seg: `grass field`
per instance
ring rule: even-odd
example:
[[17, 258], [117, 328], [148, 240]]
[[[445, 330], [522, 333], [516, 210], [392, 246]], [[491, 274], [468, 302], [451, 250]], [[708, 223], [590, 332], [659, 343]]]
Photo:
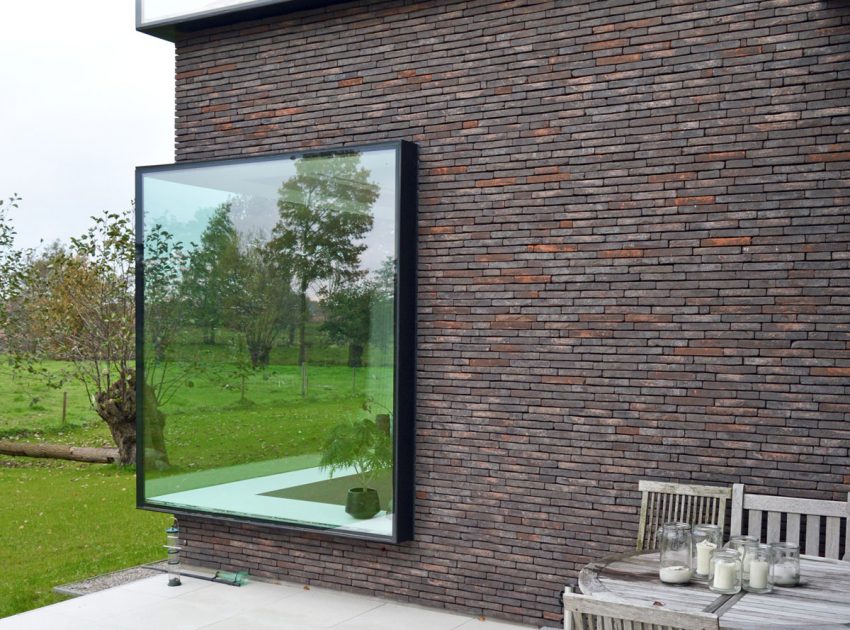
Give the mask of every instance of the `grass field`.
[[0, 520], [0, 618], [65, 599], [51, 591], [54, 586], [143, 563], [163, 559], [164, 530], [171, 521], [168, 515], [135, 510], [135, 473], [110, 466], [50, 462], [49, 466], [34, 464], [0, 468], [0, 496], [3, 502]]
[[[43, 377], [23, 371], [15, 371], [6, 359], [0, 354], [0, 438], [11, 435], [19, 435], [23, 432], [38, 432], [62, 428], [63, 396], [67, 393], [66, 425], [82, 425], [95, 419], [85, 389], [75, 382], [67, 381], [60, 387], [50, 387]], [[42, 366], [57, 374], [68, 367], [66, 363], [55, 361], [46, 361]]]
[[[111, 466], [0, 456], [0, 567], [0, 617], [59, 601], [51, 587], [164, 557], [164, 530], [170, 522], [169, 516], [135, 509], [135, 472]], [[163, 409], [166, 414], [165, 437], [171, 468], [160, 473], [151, 472], [149, 477], [165, 484], [168, 476], [207, 471], [215, 477], [216, 469], [276, 459], [318, 453], [330, 427], [354, 414], [384, 413], [392, 398], [392, 368], [352, 369], [344, 365], [341, 349], [329, 349], [308, 371], [309, 387], [307, 396], [301, 397], [301, 376], [298, 367], [278, 364], [247, 374], [245, 381], [228, 367], [216, 349], [205, 349], [208, 364], [220, 365], [192, 375]], [[0, 356], [0, 438], [91, 446], [112, 446], [112, 441], [105, 424], [93, 413], [84, 389], [72, 380], [56, 390], [30, 374], [14, 373]], [[68, 412], [62, 424], [62, 391], [68, 391]], [[53, 361], [47, 366], [56, 371], [65, 366]], [[282, 351], [277, 359], [287, 358], [292, 348]]]

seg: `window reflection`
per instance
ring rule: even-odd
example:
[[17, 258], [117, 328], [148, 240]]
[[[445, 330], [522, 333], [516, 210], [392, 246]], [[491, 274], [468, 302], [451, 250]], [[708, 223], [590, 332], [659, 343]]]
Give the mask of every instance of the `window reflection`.
[[141, 170], [144, 239], [143, 367], [144, 503], [153, 507], [234, 515], [386, 536], [392, 535], [396, 262], [397, 151], [391, 148], [327, 155]]

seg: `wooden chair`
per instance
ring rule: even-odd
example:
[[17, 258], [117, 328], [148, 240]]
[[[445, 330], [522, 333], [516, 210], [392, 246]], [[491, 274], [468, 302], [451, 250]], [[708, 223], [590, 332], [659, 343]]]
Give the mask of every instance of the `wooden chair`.
[[588, 596], [565, 592], [563, 597], [565, 616], [565, 627], [575, 630], [719, 630], [719, 616], [707, 613], [682, 613], [658, 607], [646, 607], [603, 600]]
[[[847, 502], [796, 498], [746, 493], [744, 484], [733, 484], [733, 492], [730, 535], [745, 533], [765, 542], [791, 542], [799, 544], [802, 554], [838, 559], [850, 560], [850, 492]], [[766, 530], [763, 530], [763, 513], [767, 513]], [[842, 520], [845, 528], [843, 545], [841, 539]], [[747, 511], [747, 523], [744, 529], [744, 515]], [[825, 534], [822, 541], [821, 533]]]
[[706, 523], [724, 526], [726, 514], [726, 504], [733, 494], [730, 487], [711, 486], [640, 480], [639, 489], [642, 494], [642, 498], [636, 549], [642, 551], [656, 548], [656, 532], [661, 525], [667, 522], [686, 522], [692, 524]]

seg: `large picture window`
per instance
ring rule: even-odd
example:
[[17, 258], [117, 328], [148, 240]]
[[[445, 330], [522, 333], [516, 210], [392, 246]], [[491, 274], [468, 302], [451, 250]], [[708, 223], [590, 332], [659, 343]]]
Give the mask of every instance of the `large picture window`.
[[139, 453], [138, 501], [141, 508], [266, 522], [294, 528], [330, 530], [337, 534], [401, 542], [412, 536], [414, 367], [415, 337], [415, 146], [403, 142], [337, 151], [139, 168], [137, 172], [138, 323], [137, 370]]

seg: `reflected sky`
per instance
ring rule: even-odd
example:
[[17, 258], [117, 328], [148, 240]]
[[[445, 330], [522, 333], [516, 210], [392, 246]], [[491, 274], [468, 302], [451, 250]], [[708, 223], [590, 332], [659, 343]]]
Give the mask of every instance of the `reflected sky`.
[[[198, 242], [215, 209], [228, 202], [232, 204], [231, 217], [236, 229], [245, 237], [267, 240], [278, 220], [278, 191], [282, 183], [296, 174], [296, 159], [281, 159], [222, 165], [207, 164], [193, 168], [177, 168], [172, 171], [151, 172], [144, 175], [144, 200], [146, 228], [158, 223], [172, 233], [176, 241], [189, 245]], [[376, 271], [387, 258], [395, 256], [395, 203], [396, 151], [391, 149], [360, 152], [360, 164], [370, 172], [369, 181], [379, 186], [379, 197], [371, 208], [375, 218], [371, 230], [361, 242], [368, 247], [361, 257], [361, 268]]]

